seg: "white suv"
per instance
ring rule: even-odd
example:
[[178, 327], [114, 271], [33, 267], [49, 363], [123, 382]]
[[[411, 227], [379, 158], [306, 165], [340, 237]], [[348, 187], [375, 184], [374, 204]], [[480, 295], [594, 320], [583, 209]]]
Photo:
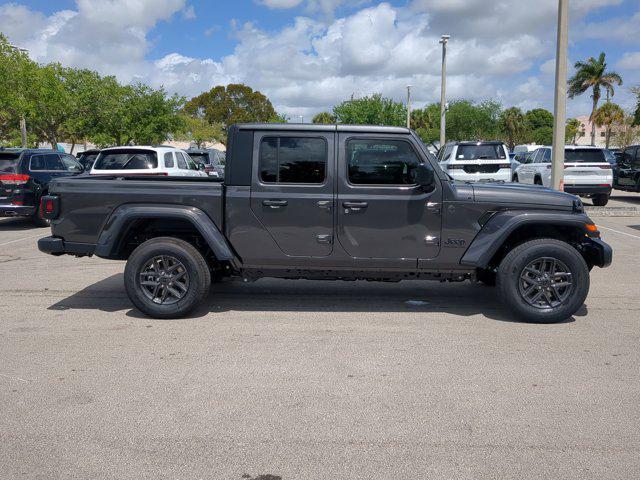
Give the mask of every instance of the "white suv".
[[[564, 162], [564, 191], [570, 193], [584, 197], [591, 197], [594, 205], [603, 206], [607, 204], [612, 189], [613, 175], [611, 164], [607, 161], [603, 148], [579, 146], [566, 146]], [[538, 148], [525, 162], [516, 169], [513, 180], [520, 183], [538, 184], [551, 188], [552, 149], [548, 146]]]
[[438, 151], [438, 160], [442, 169], [456, 180], [467, 181], [498, 181], [511, 182], [511, 166], [507, 149], [504, 143], [496, 141], [485, 141], [483, 142], [449, 142]]
[[200, 170], [188, 154], [182, 150], [171, 147], [130, 146], [103, 148], [94, 163], [89, 174], [128, 175], [152, 175], [175, 176], [207, 177], [206, 173]]

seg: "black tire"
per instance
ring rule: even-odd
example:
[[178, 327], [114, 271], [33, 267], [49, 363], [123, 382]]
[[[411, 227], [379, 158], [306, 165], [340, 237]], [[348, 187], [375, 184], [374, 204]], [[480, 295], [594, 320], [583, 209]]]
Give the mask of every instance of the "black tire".
[[609, 195], [607, 194], [597, 194], [592, 197], [592, 201], [594, 206], [604, 206], [608, 203], [609, 199]]
[[[144, 242], [133, 251], [127, 262], [124, 274], [125, 288], [130, 299], [139, 310], [150, 317], [163, 319], [170, 318], [179, 318], [185, 316], [201, 302], [209, 290], [211, 282], [211, 275], [208, 265], [201, 253], [193, 246], [185, 241], [170, 237], [159, 237]], [[170, 297], [169, 290], [178, 291], [177, 287], [169, 288], [174, 283], [168, 283], [172, 278], [160, 278], [164, 271], [156, 273], [147, 269], [150, 263], [158, 258], [164, 258], [165, 263], [175, 261], [172, 267], [167, 268], [167, 272], [177, 265], [177, 270], [182, 276], [183, 282], [186, 276], [186, 283], [180, 286], [185, 290], [180, 290], [182, 297], [175, 296], [170, 298], [171, 303], [163, 303], [166, 299], [157, 298], [158, 302], [154, 301], [158, 291], [158, 296]], [[141, 282], [146, 271], [148, 274], [147, 279], [159, 280], [155, 283], [165, 282], [151, 294], [153, 287], [143, 286]]]
[[[520, 318], [528, 322], [543, 323], [553, 323], [563, 321], [569, 318], [583, 305], [588, 293], [590, 281], [588, 267], [584, 259], [578, 251], [566, 243], [555, 239], [542, 238], [530, 241], [519, 245], [510, 251], [499, 265], [497, 276], [497, 288], [502, 301]], [[530, 285], [522, 279], [521, 275], [531, 275], [528, 269], [526, 273], [524, 269], [540, 259], [553, 259], [570, 273], [571, 285], [564, 287], [560, 287], [560, 296], [554, 287], [547, 283], [547, 287], [537, 287], [532, 291], [534, 298], [539, 290], [544, 290], [548, 293], [542, 292], [548, 300], [548, 295], [559, 302], [561, 295], [565, 298], [557, 305], [552, 306], [553, 302], [540, 298], [539, 302], [545, 301], [550, 305], [544, 306], [538, 305], [534, 306], [524, 297]], [[543, 282], [550, 282], [546, 278]], [[549, 290], [553, 287], [554, 293]]]
[[40, 202], [38, 202], [38, 206], [36, 211], [33, 215], [32, 217], [32, 221], [36, 227], [50, 227], [51, 223], [51, 220], [47, 219], [42, 216], [41, 205], [40, 207]]
[[534, 184], [537, 185], [543, 185], [542, 179], [540, 177], [536, 176], [534, 180]]
[[515, 183], [519, 183], [519, 180], [517, 175], [514, 175], [512, 179], [512, 182]]

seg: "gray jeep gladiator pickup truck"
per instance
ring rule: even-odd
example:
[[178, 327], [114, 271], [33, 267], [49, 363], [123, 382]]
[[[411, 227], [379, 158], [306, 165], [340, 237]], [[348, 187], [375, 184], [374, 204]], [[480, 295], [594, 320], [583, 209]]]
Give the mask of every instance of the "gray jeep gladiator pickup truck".
[[498, 183], [466, 183], [455, 181], [440, 169], [436, 160], [412, 130], [396, 127], [327, 125], [245, 124], [229, 127], [226, 176], [222, 182], [212, 178], [86, 176], [62, 178], [52, 183], [40, 206], [51, 222], [52, 236], [38, 240], [39, 250], [54, 255], [66, 254], [127, 260], [124, 277], [126, 291], [135, 306], [149, 316], [160, 318], [182, 317], [199, 304], [209, 290], [213, 278], [234, 277], [250, 282], [259, 278], [369, 280], [390, 281], [427, 279], [443, 281], [477, 280], [497, 287], [501, 298], [519, 318], [540, 323], [566, 320], [581, 307], [588, 293], [590, 268], [610, 266], [613, 250], [601, 239], [578, 197], [538, 186]]

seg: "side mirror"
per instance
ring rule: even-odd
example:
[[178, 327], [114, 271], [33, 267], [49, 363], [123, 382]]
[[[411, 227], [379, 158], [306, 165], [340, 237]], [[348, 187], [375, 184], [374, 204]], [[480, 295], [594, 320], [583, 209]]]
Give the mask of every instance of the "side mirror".
[[417, 184], [423, 187], [427, 188], [432, 186], [434, 182], [434, 171], [426, 164], [419, 164], [416, 170], [416, 174], [415, 178]]

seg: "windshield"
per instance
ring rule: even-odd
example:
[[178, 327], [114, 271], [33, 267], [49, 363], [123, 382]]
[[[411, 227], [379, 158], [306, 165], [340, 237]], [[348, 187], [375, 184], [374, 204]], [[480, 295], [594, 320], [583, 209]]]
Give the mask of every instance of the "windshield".
[[478, 145], [459, 145], [456, 154], [456, 160], [466, 160], [489, 159], [506, 159], [505, 151], [503, 145], [499, 144], [482, 144]]
[[7, 173], [16, 173], [19, 161], [20, 154], [18, 153], [0, 152], [0, 172]]
[[606, 161], [605, 156], [603, 150], [599, 149], [566, 149], [565, 152], [565, 163], [602, 163]]
[[157, 168], [158, 164], [157, 156], [154, 151], [138, 150], [111, 150], [100, 153], [95, 163], [93, 168], [97, 170], [146, 169], [150, 169]]

